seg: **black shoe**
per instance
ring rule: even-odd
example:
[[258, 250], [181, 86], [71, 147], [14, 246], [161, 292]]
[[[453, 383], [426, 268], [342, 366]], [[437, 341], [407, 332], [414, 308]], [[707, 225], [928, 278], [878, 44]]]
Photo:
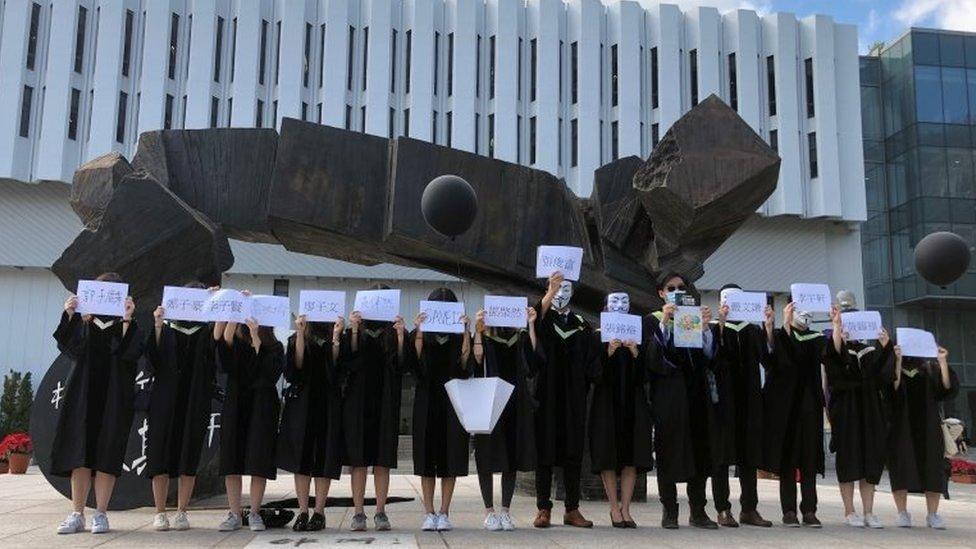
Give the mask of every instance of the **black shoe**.
[[300, 531], [307, 531], [309, 523], [309, 517], [307, 511], [302, 511], [304, 512], [299, 513], [293, 525], [293, 531], [299, 532]]
[[326, 526], [326, 520], [323, 514], [316, 512], [314, 512], [308, 522], [307, 529], [309, 531], [316, 531], [323, 530]]
[[623, 520], [618, 522], [613, 520], [612, 513], [610, 516], [611, 520], [611, 524], [613, 528], [627, 528], [626, 521]]
[[678, 509], [673, 509], [665, 508], [663, 513], [662, 520], [661, 524], [663, 529], [679, 529], [678, 520]]
[[804, 527], [817, 528], [821, 528], [822, 524], [816, 516], [815, 512], [804, 512], [802, 518], [802, 524]]
[[739, 520], [740, 524], [761, 527], [772, 527], [772, 522], [764, 519], [757, 510], [752, 510], [750, 511], [744, 511], [740, 512]]
[[703, 509], [698, 511], [693, 511], [689, 518], [689, 525], [697, 528], [708, 529], [718, 529], [718, 524], [709, 517]]
[[792, 511], [788, 511], [784, 513], [782, 521], [785, 526], [792, 528], [796, 528], [801, 527], [796, 512]]
[[631, 529], [636, 529], [637, 525], [635, 521], [631, 520], [624, 520], [625, 527]]

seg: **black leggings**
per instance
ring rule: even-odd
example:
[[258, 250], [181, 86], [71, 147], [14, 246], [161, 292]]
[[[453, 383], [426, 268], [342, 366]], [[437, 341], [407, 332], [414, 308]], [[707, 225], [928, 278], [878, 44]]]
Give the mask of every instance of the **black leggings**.
[[[491, 473], [479, 473], [478, 476], [483, 501], [486, 509], [494, 507], [493, 496], [493, 483], [494, 475]], [[510, 508], [515, 488], [516, 476], [516, 472], [501, 473], [502, 477], [502, 508]]]

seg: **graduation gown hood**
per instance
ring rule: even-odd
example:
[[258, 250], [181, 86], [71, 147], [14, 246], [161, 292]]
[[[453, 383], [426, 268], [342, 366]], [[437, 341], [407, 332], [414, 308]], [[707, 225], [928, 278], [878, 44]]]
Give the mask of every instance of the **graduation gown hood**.
[[196, 476], [209, 422], [216, 372], [215, 344], [211, 324], [166, 322], [161, 329], [158, 343], [154, 328], [147, 336], [146, 354], [152, 369], [153, 381], [148, 417], [147, 466], [145, 473], [147, 479], [162, 473], [174, 478], [181, 475]]
[[142, 354], [144, 338], [133, 320], [123, 337], [121, 318], [84, 322], [81, 315], [62, 313], [60, 322], [54, 334], [59, 350], [74, 360], [74, 365], [68, 378], [51, 452], [51, 474], [57, 476], [70, 476], [72, 469], [83, 467], [116, 476], [120, 476], [134, 412], [135, 377], [137, 361]]

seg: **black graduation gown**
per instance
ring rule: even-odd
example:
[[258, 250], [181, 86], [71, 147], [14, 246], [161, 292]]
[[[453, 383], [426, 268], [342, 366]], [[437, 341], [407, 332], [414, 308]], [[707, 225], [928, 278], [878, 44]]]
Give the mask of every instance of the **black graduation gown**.
[[[470, 373], [461, 359], [462, 334], [424, 334], [423, 351], [414, 364], [417, 381], [415, 391], [413, 411], [413, 458], [414, 474], [418, 476], [443, 478], [468, 475], [469, 449], [469, 435], [460, 423], [447, 394], [444, 384], [451, 379], [467, 378]], [[411, 332], [408, 339], [409, 345], [407, 349], [415, 357], [415, 333]]]
[[827, 410], [831, 426], [830, 450], [836, 453], [836, 471], [839, 482], [852, 482], [864, 479], [873, 484], [879, 483], [884, 467], [887, 441], [888, 419], [883, 394], [884, 388], [893, 382], [893, 368], [885, 368], [887, 363], [894, 360], [893, 346], [890, 342], [884, 349], [876, 341], [871, 345], [856, 341], [844, 342], [840, 354], [836, 351], [832, 340], [827, 340], [825, 368], [829, 398]]
[[507, 334], [507, 339], [498, 335], [483, 335], [484, 366], [478, 366], [471, 355], [472, 374], [479, 377], [499, 377], [514, 385], [514, 390], [492, 433], [485, 435], [475, 435], [474, 440], [476, 465], [479, 473], [499, 473], [534, 470], [536, 463], [535, 409], [537, 405], [533, 395], [532, 381], [542, 361], [541, 346], [534, 351], [527, 330]]
[[763, 464], [763, 425], [762, 366], [768, 359], [768, 348], [766, 334], [762, 326], [745, 322], [737, 323], [727, 322], [719, 337], [717, 326], [713, 331], [719, 344], [716, 359], [717, 366], [715, 372], [721, 402], [717, 407], [718, 423], [724, 433], [719, 437], [727, 446], [730, 436], [734, 441], [733, 462], [741, 467], [758, 468]]
[[161, 329], [158, 344], [154, 328], [147, 337], [146, 353], [154, 377], [148, 414], [147, 466], [145, 474], [148, 479], [164, 473], [173, 478], [183, 475], [196, 476], [210, 418], [216, 367], [215, 349], [212, 326], [206, 323], [166, 322]]
[[537, 453], [537, 466], [559, 466], [582, 464], [589, 383], [589, 371], [595, 351], [592, 328], [582, 317], [574, 313], [561, 315], [551, 308], [543, 315], [541, 311], [541, 304], [537, 304], [536, 334], [545, 359], [537, 377], [535, 395], [539, 405], [536, 413]]
[[775, 331], [772, 357], [766, 365], [767, 377], [764, 389], [765, 414], [764, 418], [765, 452], [765, 470], [782, 475], [793, 475], [795, 469], [824, 475], [823, 422], [824, 397], [822, 385], [821, 365], [825, 350], [826, 339], [821, 332], [792, 328], [792, 335], [780, 328]]
[[94, 319], [86, 324], [78, 312], [70, 317], [63, 312], [54, 336], [59, 350], [73, 359], [75, 363], [68, 378], [51, 452], [51, 474], [57, 476], [70, 476], [72, 469], [83, 467], [116, 476], [120, 476], [134, 412], [135, 378], [138, 360], [142, 353], [144, 340], [134, 320], [123, 337], [121, 318], [101, 318], [105, 322], [111, 322], [110, 326], [100, 330]]
[[655, 348], [652, 352], [644, 353], [650, 373], [650, 379], [655, 455], [658, 478], [665, 482], [686, 482], [696, 477], [708, 477], [715, 468], [710, 450], [709, 418], [712, 401], [707, 375], [711, 361], [702, 349], [675, 348], [671, 337], [666, 342], [660, 324], [660, 311], [644, 317], [644, 349]]
[[276, 478], [275, 450], [280, 404], [276, 384], [282, 373], [284, 358], [283, 346], [278, 342], [260, 345], [260, 352], [255, 352], [253, 346], [236, 336], [231, 347], [221, 340], [217, 345], [221, 366], [227, 375], [227, 384], [221, 419], [220, 454], [219, 474], [224, 475], [249, 475], [272, 479]]
[[[397, 350], [397, 339], [392, 323], [382, 323], [367, 321], [359, 333], [358, 349], [353, 353], [351, 343], [344, 343], [339, 360], [339, 366], [345, 377], [341, 416], [342, 420], [343, 452], [342, 464], [354, 467], [378, 466], [396, 468], [400, 425], [402, 373], [408, 369], [409, 359], [414, 354], [410, 338], [405, 334], [402, 356]], [[351, 330], [347, 330], [343, 340], [351, 340]]]
[[277, 441], [276, 459], [278, 467], [289, 472], [314, 477], [325, 477], [336, 479], [340, 477], [342, 464], [341, 401], [341, 376], [333, 359], [333, 348], [331, 334], [333, 324], [327, 323], [326, 330], [319, 334], [312, 332], [305, 338], [303, 364], [299, 369], [296, 364], [296, 335], [289, 337], [283, 376], [289, 384], [284, 391], [284, 403]]
[[[938, 365], [931, 361], [930, 366], [913, 359], [904, 359], [910, 366], [918, 365], [914, 376], [906, 375], [904, 364], [899, 388], [895, 389], [889, 385], [891, 423], [888, 441], [887, 463], [892, 490], [906, 490], [917, 493], [926, 492], [946, 493], [947, 487], [947, 472], [944, 440], [941, 428], [942, 415], [941, 411], [942, 403], [955, 397], [959, 389], [959, 382], [955, 372], [950, 368], [950, 389], [945, 389], [941, 381]], [[888, 368], [894, 370], [894, 361], [890, 361]]]
[[618, 348], [612, 357], [607, 355], [608, 344], [594, 341], [598, 348], [598, 356], [594, 357], [592, 374], [593, 386], [589, 415], [589, 442], [592, 473], [597, 474], [605, 470], [619, 471], [625, 467], [635, 467], [638, 472], [647, 472], [653, 465], [651, 441], [652, 423], [650, 406], [646, 389], [647, 377], [647, 363], [640, 358], [645, 349], [641, 345], [636, 359], [626, 347]]

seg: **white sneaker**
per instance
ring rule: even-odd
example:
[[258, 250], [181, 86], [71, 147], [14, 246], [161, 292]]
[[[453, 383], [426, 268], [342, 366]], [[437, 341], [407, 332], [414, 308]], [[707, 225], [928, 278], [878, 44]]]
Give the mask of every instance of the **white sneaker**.
[[882, 529], [883, 525], [879, 518], [873, 513], [869, 513], [864, 516], [864, 525], [869, 528], [874, 529]]
[[927, 515], [926, 522], [928, 526], [933, 529], [942, 530], [946, 529], [946, 525], [944, 519], [937, 513], [931, 513]]
[[427, 513], [425, 517], [422, 527], [422, 531], [436, 531], [438, 524], [438, 515], [433, 513]]
[[186, 511], [178, 511], [174, 519], [173, 524], [173, 528], [178, 531], [185, 531], [190, 529], [190, 525]]
[[260, 514], [251, 512], [248, 517], [250, 530], [255, 532], [262, 531], [266, 530], [266, 527]]
[[895, 523], [897, 527], [904, 528], [912, 528], [912, 519], [910, 514], [906, 511], [904, 512], [899, 512]]
[[92, 534], [108, 533], [110, 529], [108, 519], [106, 513], [96, 511], [92, 518], [91, 531]]
[[242, 524], [241, 517], [232, 511], [229, 511], [227, 516], [223, 522], [219, 524], [218, 531], [225, 532], [235, 531], [242, 528]]
[[861, 528], [865, 526], [865, 519], [855, 512], [853, 512], [845, 516], [845, 522], [848, 526]]
[[57, 534], [71, 534], [80, 532], [84, 530], [85, 520], [83, 513], [76, 512], [72, 512], [59, 526], [57, 529]]
[[453, 527], [449, 519], [447, 514], [437, 514], [437, 531], [449, 531], [453, 529]]
[[156, 513], [153, 523], [153, 529], [156, 531], [168, 531], [170, 528], [170, 524], [166, 513]]
[[511, 516], [508, 511], [502, 511], [499, 516], [499, 518], [503, 531], [515, 531], [515, 526]]
[[502, 530], [502, 526], [499, 517], [493, 512], [487, 514], [484, 523], [484, 528], [489, 531], [498, 531]]

